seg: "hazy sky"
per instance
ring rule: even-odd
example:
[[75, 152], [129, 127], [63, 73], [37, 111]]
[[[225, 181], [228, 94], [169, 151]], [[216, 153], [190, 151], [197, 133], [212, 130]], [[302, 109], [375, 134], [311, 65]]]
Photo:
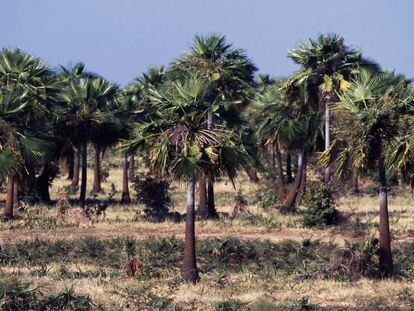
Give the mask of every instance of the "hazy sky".
[[296, 67], [286, 56], [287, 50], [296, 46], [301, 42], [320, 33], [335, 32], [344, 36], [347, 44], [361, 48], [365, 55], [379, 62], [383, 68], [404, 73], [409, 77], [414, 77], [414, 0], [212, 0], [3, 0], [0, 22], [0, 47], [19, 47], [45, 59], [51, 66], [72, 64], [82, 60], [88, 68], [119, 84], [125, 84], [152, 65], [168, 64], [186, 50], [195, 33], [202, 34], [217, 32], [224, 34], [234, 46], [244, 48], [262, 72], [276, 76], [290, 74]]

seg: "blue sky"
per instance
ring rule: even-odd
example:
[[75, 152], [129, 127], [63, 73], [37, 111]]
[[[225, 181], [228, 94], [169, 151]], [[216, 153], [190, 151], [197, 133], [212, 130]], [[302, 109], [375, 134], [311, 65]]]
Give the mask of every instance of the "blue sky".
[[274, 76], [287, 75], [297, 68], [286, 56], [287, 50], [296, 46], [302, 41], [326, 32], [335, 32], [344, 36], [347, 44], [360, 48], [366, 56], [379, 62], [384, 69], [397, 71], [414, 78], [414, 19], [414, 0], [350, 0], [346, 1], [326, 0], [137, 0], [5, 0], [2, 6], [2, 15], [0, 19], [0, 46], [9, 48], [18, 47], [43, 58], [52, 66], [73, 64], [78, 61], [84, 61], [88, 69], [98, 73], [112, 81], [124, 85], [152, 65], [166, 65], [186, 50], [194, 34], [222, 33], [236, 46], [244, 48], [263, 73], [268, 73]]

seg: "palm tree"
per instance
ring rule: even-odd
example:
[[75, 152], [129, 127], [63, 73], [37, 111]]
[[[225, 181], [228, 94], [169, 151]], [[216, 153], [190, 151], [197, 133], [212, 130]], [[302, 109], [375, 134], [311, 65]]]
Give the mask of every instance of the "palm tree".
[[[147, 72], [142, 74], [142, 76], [137, 78], [131, 83], [126, 86], [120, 93], [118, 102], [119, 104], [116, 115], [120, 123], [121, 129], [120, 137], [125, 140], [129, 139], [131, 134], [132, 129], [136, 123], [142, 123], [149, 122], [158, 116], [155, 115], [155, 110], [150, 102], [151, 93], [155, 90], [157, 90], [162, 87], [165, 81], [165, 71], [164, 67], [160, 67], [152, 66]], [[124, 157], [122, 161], [123, 171], [122, 193], [121, 202], [124, 203], [129, 203], [131, 200], [129, 190], [128, 180], [132, 179], [134, 175], [135, 163], [135, 154], [133, 153], [129, 155], [129, 159]]]
[[393, 149], [392, 160], [388, 161], [390, 147], [401, 132], [401, 125], [406, 116], [412, 113], [412, 104], [413, 98], [409, 83], [405, 77], [386, 72], [382, 73], [376, 73], [372, 71], [364, 70], [354, 78], [346, 91], [339, 96], [340, 101], [337, 107], [339, 113], [346, 115], [335, 130], [336, 137], [330, 149], [323, 154], [323, 161], [327, 161], [335, 155], [337, 168], [336, 172], [340, 175], [344, 170], [346, 163], [356, 170], [372, 169], [377, 168], [379, 177], [380, 217], [379, 235], [380, 239], [380, 270], [383, 276], [389, 276], [393, 274], [393, 265], [389, 224], [386, 169], [386, 162], [393, 164], [400, 168], [403, 163], [400, 159], [402, 155], [401, 148]]
[[[288, 56], [303, 68], [291, 78], [291, 83], [304, 85], [307, 89], [309, 96], [309, 101], [308, 103], [313, 110], [324, 110], [325, 116], [325, 150], [329, 149], [331, 142], [330, 130], [332, 121], [331, 118], [330, 106], [337, 100], [337, 94], [348, 87], [350, 79], [357, 72], [359, 67], [367, 67], [377, 69], [377, 65], [363, 58], [361, 52], [345, 45], [342, 37], [335, 34], [328, 34], [321, 35], [315, 40], [310, 39], [308, 43], [303, 43], [297, 48], [289, 51]], [[327, 163], [324, 176], [324, 181], [329, 184], [331, 173], [331, 169], [329, 163]]]
[[151, 167], [163, 176], [171, 176], [179, 180], [185, 180], [187, 184], [187, 206], [184, 256], [181, 274], [185, 281], [195, 283], [198, 279], [195, 252], [195, 185], [202, 173], [210, 166], [218, 166], [220, 171], [225, 172], [233, 181], [239, 169], [250, 164], [250, 156], [244, 149], [240, 147], [237, 135], [221, 126], [216, 125], [213, 129], [208, 129], [206, 115], [210, 107], [211, 90], [209, 83], [193, 78], [183, 82], [172, 82], [167, 90], [153, 92], [152, 102], [159, 110], [159, 119], [149, 123], [139, 123], [134, 130], [133, 138], [123, 147], [131, 152], [141, 149], [147, 154]]
[[[3, 49], [0, 54], [0, 75], [1, 113], [0, 117], [3, 124], [0, 135], [8, 153], [13, 155], [14, 161], [21, 169], [27, 168], [19, 172], [26, 172], [28, 167], [36, 164], [34, 159], [44, 157], [51, 144], [41, 137], [42, 128], [44, 121], [54, 103], [54, 99], [57, 92], [57, 80], [54, 74], [46, 64], [39, 58], [34, 57], [18, 49], [14, 50]], [[13, 192], [19, 188], [18, 183], [21, 179], [18, 171], [12, 170], [8, 180], [5, 217], [9, 218], [13, 217], [13, 205], [19, 203], [12, 201], [18, 197]]]
[[[256, 134], [260, 143], [264, 145], [270, 146], [271, 160], [277, 162], [277, 174], [279, 177], [278, 190], [279, 198], [282, 204], [282, 210], [291, 211], [295, 203], [297, 196], [304, 184], [304, 179], [306, 175], [306, 164], [308, 154], [313, 151], [318, 133], [318, 128], [320, 125], [320, 114], [309, 109], [307, 93], [306, 89], [302, 86], [291, 85], [289, 81], [281, 80], [277, 83], [264, 88], [262, 92], [257, 93], [253, 104], [255, 115], [253, 119], [257, 126]], [[298, 153], [298, 168], [294, 183], [287, 194], [283, 172], [281, 154], [280, 150]], [[274, 172], [274, 163], [270, 169]]]
[[[248, 98], [247, 94], [250, 89], [250, 85], [253, 81], [253, 74], [257, 69], [251, 61], [246, 55], [244, 50], [232, 48], [231, 44], [227, 43], [224, 36], [214, 34], [207, 37], [196, 35], [190, 47], [191, 53], [183, 55], [180, 59], [174, 62], [169, 70], [168, 75], [171, 80], [180, 79], [182, 80], [195, 75], [203, 81], [210, 83], [212, 90], [211, 98], [209, 99], [211, 106], [208, 112], [206, 125], [208, 129], [212, 129], [215, 123], [225, 123], [229, 126], [234, 127], [240, 126], [240, 119], [238, 115], [242, 106], [247, 103]], [[214, 172], [210, 171], [206, 171], [200, 180], [199, 185], [199, 211], [200, 217], [204, 218], [217, 217], [214, 198]], [[239, 105], [230, 105], [223, 103], [235, 102]], [[214, 110], [213, 103], [216, 103]]]
[[62, 93], [62, 100], [65, 104], [62, 120], [64, 124], [68, 127], [68, 136], [81, 151], [81, 178], [80, 207], [85, 208], [87, 173], [87, 144], [95, 138], [94, 134], [100, 126], [112, 118], [112, 113], [109, 108], [116, 96], [118, 88], [102, 78], [89, 76], [76, 80], [70, 79], [66, 81], [66, 85]]

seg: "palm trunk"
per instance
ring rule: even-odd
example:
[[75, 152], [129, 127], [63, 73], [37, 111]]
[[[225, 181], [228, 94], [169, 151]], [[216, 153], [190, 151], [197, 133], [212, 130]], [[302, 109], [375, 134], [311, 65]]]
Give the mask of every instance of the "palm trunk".
[[37, 184], [37, 189], [36, 189], [41, 201], [45, 203], [50, 203], [49, 182], [50, 177], [49, 164], [46, 162], [43, 167], [42, 173], [38, 176], [36, 184]]
[[308, 165], [307, 157], [308, 156], [304, 155], [303, 160], [303, 171], [301, 180], [300, 191], [302, 194], [302, 196], [305, 196], [306, 192], [307, 174], [307, 163]]
[[[329, 149], [330, 147], [330, 113], [329, 104], [327, 101], [325, 104], [325, 151]], [[324, 180], [325, 183], [329, 183], [330, 182], [331, 174], [331, 168], [329, 163], [328, 165], [325, 169]]]
[[[208, 174], [207, 179], [208, 177], [207, 184], [207, 201], [208, 217], [211, 218], [217, 218], [217, 212], [215, 206], [214, 185], [214, 177], [213, 172], [210, 171]], [[211, 130], [213, 126], [213, 114], [211, 110], [209, 110], [207, 116], [207, 129]]]
[[186, 221], [185, 234], [184, 255], [183, 262], [181, 270], [181, 275], [184, 281], [189, 282], [195, 284], [199, 278], [196, 264], [195, 241], [195, 186], [196, 182], [194, 176], [190, 178], [188, 183], [187, 196], [187, 206]]
[[298, 154], [298, 163], [297, 172], [295, 178], [294, 183], [290, 188], [289, 192], [284, 201], [282, 205], [282, 210], [285, 211], [292, 211], [296, 201], [296, 199], [300, 190], [300, 186], [302, 181], [303, 168], [305, 153], [303, 150], [300, 150]]
[[94, 173], [93, 186], [93, 190], [91, 190], [95, 193], [98, 193], [102, 191], [100, 179], [100, 149], [98, 145], [96, 143], [95, 146], [94, 165]]
[[279, 177], [278, 188], [279, 200], [283, 202], [284, 199], [286, 195], [286, 190], [284, 177], [283, 170], [281, 154], [279, 149], [277, 145], [275, 145], [275, 161], [276, 161], [278, 177]]
[[358, 177], [358, 173], [353, 173], [351, 178], [352, 186], [352, 192], [355, 193], [359, 193]]
[[86, 198], [87, 178], [87, 142], [84, 142], [82, 148], [81, 153], [82, 151], [82, 171], [81, 180], [80, 199], [80, 204], [81, 208], [85, 209]]
[[249, 177], [250, 182], [255, 183], [255, 184], [259, 182], [259, 179], [257, 174], [257, 170], [254, 168], [249, 168], [248, 170], [247, 168], [247, 173]]
[[8, 179], [7, 188], [6, 198], [6, 202], [4, 214], [4, 218], [9, 219], [13, 218], [13, 209], [14, 189], [14, 176], [12, 175], [10, 175]]
[[74, 175], [74, 159], [75, 155], [74, 154], [70, 154], [72, 155], [68, 157], [68, 174], [67, 178], [68, 180], [72, 180]]
[[128, 179], [128, 157], [126, 154], [124, 157], [123, 163], [123, 167], [122, 192], [121, 203], [127, 203], [131, 202], [129, 190]]
[[274, 144], [270, 144], [269, 163], [270, 182], [270, 187], [273, 187], [274, 184], [276, 179], [276, 175], [275, 154], [275, 149]]
[[286, 161], [286, 183], [288, 184], [292, 183], [293, 179], [292, 175], [291, 158], [291, 153], [289, 152], [287, 152]]
[[199, 200], [198, 213], [201, 219], [206, 219], [208, 218], [207, 199], [207, 179], [206, 174], [207, 173], [203, 172], [199, 180]]
[[14, 179], [13, 198], [13, 207], [14, 209], [19, 208], [19, 185], [16, 178]]
[[71, 184], [73, 187], [77, 187], [79, 186], [79, 182], [80, 164], [80, 156], [78, 151], [75, 151], [74, 154], [73, 174], [73, 176]]
[[135, 159], [134, 155], [130, 155], [129, 160], [129, 169], [128, 176], [130, 181], [133, 181], [135, 173]]
[[386, 175], [384, 163], [384, 159], [380, 158], [378, 161], [378, 165], [380, 186], [379, 190], [380, 206], [380, 231], [379, 235], [380, 249], [380, 262], [379, 262], [381, 274], [386, 277], [393, 275], [393, 263], [391, 247], [391, 240], [389, 224], [388, 202], [387, 197], [387, 190]]
[[68, 156], [64, 155], [60, 160], [60, 172], [62, 176], [68, 174], [69, 170], [69, 165]]
[[207, 199], [208, 217], [211, 218], [217, 218], [218, 216], [215, 206], [214, 186], [213, 172], [209, 172], [208, 176], [207, 189]]

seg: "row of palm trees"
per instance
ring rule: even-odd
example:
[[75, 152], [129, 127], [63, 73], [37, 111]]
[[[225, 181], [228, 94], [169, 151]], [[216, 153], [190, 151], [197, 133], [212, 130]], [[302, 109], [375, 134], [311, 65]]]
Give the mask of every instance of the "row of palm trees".
[[[20, 193], [38, 193], [41, 200], [49, 200], [48, 188], [56, 172], [56, 162], [70, 163], [69, 175], [75, 187], [81, 179], [79, 203], [82, 208], [86, 205], [88, 146], [94, 147], [94, 192], [100, 192], [100, 160], [105, 149], [115, 147], [123, 158], [123, 180], [122, 203], [131, 201], [127, 182], [135, 168], [134, 155], [139, 154], [153, 174], [187, 182], [187, 204], [184, 258], [181, 275], [185, 281], [196, 282], [198, 278], [195, 253], [195, 189], [198, 188], [198, 216], [203, 219], [218, 217], [214, 197], [214, 183], [218, 176], [226, 176], [233, 182], [239, 172], [246, 171], [253, 181], [257, 180], [257, 171], [268, 171], [272, 184], [276, 184], [281, 210], [292, 211], [299, 194], [305, 192], [308, 160], [315, 157], [324, 171], [324, 183], [332, 183], [332, 178], [359, 177], [378, 169], [380, 189], [380, 267], [384, 276], [391, 275], [393, 270], [387, 203], [387, 172], [401, 172], [405, 175], [412, 175], [414, 143], [411, 123], [414, 109], [413, 92], [409, 80], [400, 75], [382, 71], [378, 65], [362, 56], [361, 52], [345, 45], [342, 37], [329, 33], [303, 44], [287, 54], [301, 68], [289, 77], [275, 79], [262, 75], [255, 77], [257, 69], [244, 50], [234, 48], [221, 35], [196, 36], [190, 46], [190, 50], [165, 68], [154, 67], [122, 89], [93, 73], [86, 71], [83, 64], [52, 70], [40, 59], [19, 50], [3, 50], [0, 55], [0, 175], [7, 180], [7, 195], [4, 216], [11, 219]], [[293, 179], [291, 159], [298, 159]]]

